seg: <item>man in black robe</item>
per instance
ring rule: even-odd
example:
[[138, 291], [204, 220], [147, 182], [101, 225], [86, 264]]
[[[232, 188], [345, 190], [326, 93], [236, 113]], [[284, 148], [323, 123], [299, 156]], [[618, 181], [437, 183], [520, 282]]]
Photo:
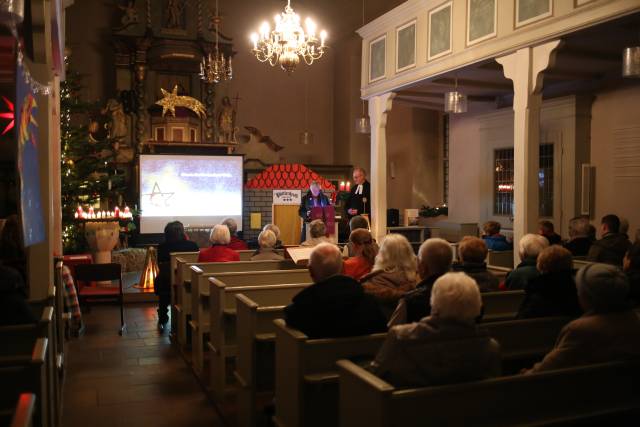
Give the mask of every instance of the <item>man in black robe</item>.
[[368, 215], [371, 220], [371, 207], [370, 184], [366, 179], [366, 173], [364, 169], [360, 167], [356, 167], [353, 172], [353, 176], [354, 184], [351, 188], [349, 196], [345, 203], [345, 211], [349, 220], [356, 215]]

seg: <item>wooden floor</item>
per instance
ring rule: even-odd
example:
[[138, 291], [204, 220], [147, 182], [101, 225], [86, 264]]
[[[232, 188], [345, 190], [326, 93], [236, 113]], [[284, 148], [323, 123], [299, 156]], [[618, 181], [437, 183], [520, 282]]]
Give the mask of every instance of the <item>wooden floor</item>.
[[104, 305], [94, 307], [92, 311], [84, 316], [87, 331], [83, 337], [70, 341], [67, 348], [67, 366], [64, 392], [63, 427], [87, 426], [98, 427], [174, 426], [187, 427], [214, 427], [223, 425], [212, 404], [208, 401], [190, 369], [174, 347], [170, 345], [169, 338], [157, 331], [157, 314], [154, 305], [144, 304], [126, 307], [127, 333], [122, 337], [118, 336], [119, 322], [119, 310], [117, 306]]

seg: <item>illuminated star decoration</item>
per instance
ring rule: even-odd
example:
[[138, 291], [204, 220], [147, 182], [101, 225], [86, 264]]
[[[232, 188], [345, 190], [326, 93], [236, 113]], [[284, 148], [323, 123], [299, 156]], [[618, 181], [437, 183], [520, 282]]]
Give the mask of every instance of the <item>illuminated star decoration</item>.
[[171, 92], [161, 88], [163, 98], [157, 101], [156, 104], [163, 107], [162, 115], [163, 118], [168, 110], [175, 118], [175, 107], [184, 107], [189, 109], [195, 113], [201, 118], [206, 117], [206, 113], [205, 106], [198, 100], [192, 97], [178, 95], [178, 85], [175, 85]]
[[7, 106], [9, 111], [0, 113], [0, 118], [11, 120], [6, 126], [0, 135], [2, 136], [9, 132], [14, 127], [15, 123], [15, 117], [14, 104], [10, 100], [3, 96], [2, 98]]
[[37, 107], [36, 99], [29, 93], [25, 98], [22, 104], [20, 118], [18, 140], [20, 145], [22, 145], [29, 141], [35, 146], [37, 145], [36, 136], [33, 132], [30, 132], [29, 124], [32, 124], [37, 127], [38, 125], [33, 114], [33, 109]]
[[156, 182], [153, 187], [152, 192], [150, 193], [143, 194], [143, 196], [148, 196], [151, 204], [157, 207], [163, 207], [162, 202], [164, 202], [164, 207], [169, 206], [168, 202], [175, 193], [173, 192], [162, 192], [160, 188], [158, 183]]

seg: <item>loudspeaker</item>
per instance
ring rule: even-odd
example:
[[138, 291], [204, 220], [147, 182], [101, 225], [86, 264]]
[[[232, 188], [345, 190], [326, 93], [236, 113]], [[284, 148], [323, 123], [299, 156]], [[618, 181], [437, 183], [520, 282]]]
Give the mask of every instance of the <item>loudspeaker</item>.
[[387, 210], [387, 227], [395, 227], [399, 226], [399, 211], [400, 210], [391, 208]]

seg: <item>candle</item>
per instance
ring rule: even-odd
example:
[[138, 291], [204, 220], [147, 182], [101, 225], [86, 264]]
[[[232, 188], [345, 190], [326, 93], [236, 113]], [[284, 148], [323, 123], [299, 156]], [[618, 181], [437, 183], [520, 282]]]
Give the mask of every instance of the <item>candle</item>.
[[94, 213], [94, 209], [93, 207], [89, 207], [89, 215], [93, 215]]
[[253, 32], [250, 37], [252, 42], [253, 42], [254, 50], [257, 50], [257, 45], [259, 37], [257, 33]]
[[339, 186], [339, 190], [342, 191], [346, 190], [345, 189], [345, 182], [343, 181], [341, 181]]
[[78, 219], [79, 215], [78, 212], [75, 212], [74, 214], [74, 218], [77, 219]]
[[324, 30], [323, 29], [320, 33], [321, 43], [321, 47], [324, 47], [325, 45], [325, 40], [327, 36], [327, 32]]
[[114, 215], [117, 219], [120, 215], [120, 211], [118, 206], [116, 206], [114, 211]]
[[346, 184], [346, 191], [350, 191], [351, 187], [351, 185], [350, 181], [347, 181]]

